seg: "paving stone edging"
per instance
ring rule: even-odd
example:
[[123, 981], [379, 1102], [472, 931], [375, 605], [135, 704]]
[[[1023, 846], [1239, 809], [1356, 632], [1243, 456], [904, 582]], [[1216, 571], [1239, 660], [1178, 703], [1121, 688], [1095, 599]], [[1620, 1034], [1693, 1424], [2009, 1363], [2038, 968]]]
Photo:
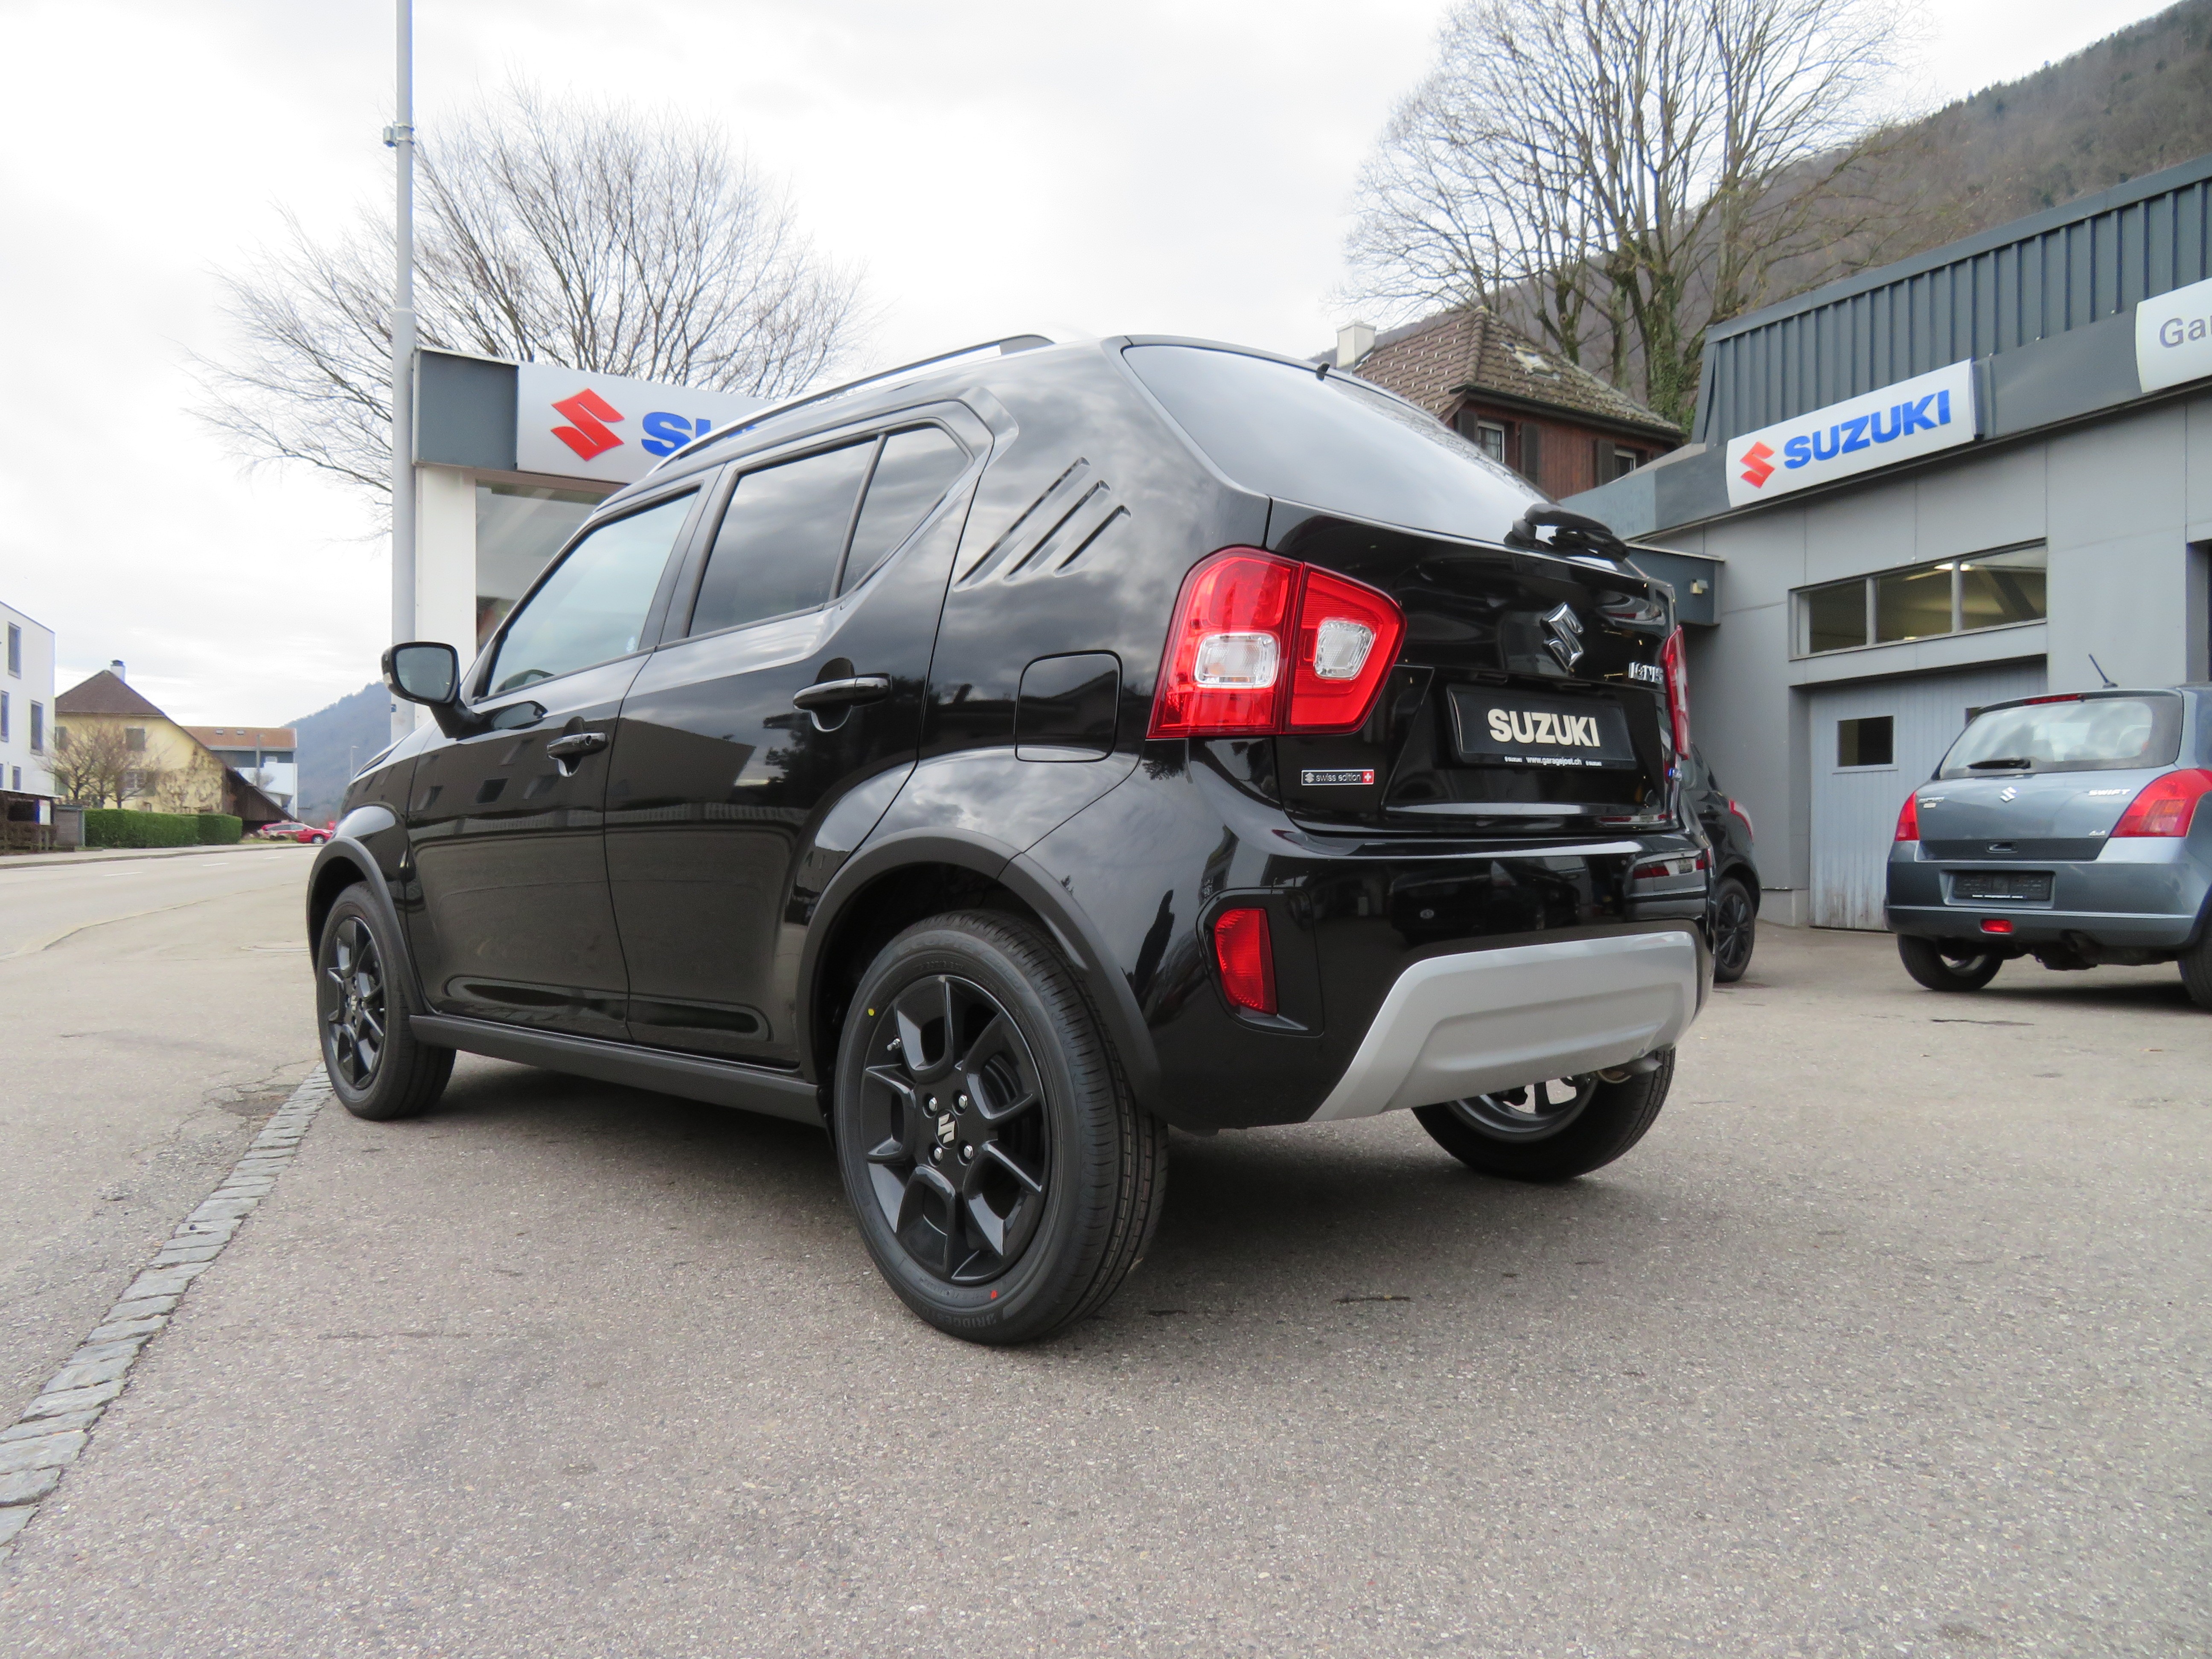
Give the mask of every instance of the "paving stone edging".
[[271, 1190], [315, 1115], [331, 1097], [330, 1083], [319, 1066], [287, 1098], [218, 1186], [182, 1223], [14, 1424], [0, 1431], [0, 1561], [11, 1554], [13, 1543], [83, 1449], [105, 1409], [125, 1389], [132, 1366], [148, 1342], [165, 1327], [185, 1290], [221, 1254], [246, 1218]]

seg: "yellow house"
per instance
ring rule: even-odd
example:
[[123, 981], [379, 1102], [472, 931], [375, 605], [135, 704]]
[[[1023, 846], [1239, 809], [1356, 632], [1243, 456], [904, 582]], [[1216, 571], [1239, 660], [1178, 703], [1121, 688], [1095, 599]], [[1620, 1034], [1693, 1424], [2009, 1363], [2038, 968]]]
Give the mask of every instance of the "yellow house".
[[[202, 743], [125, 683], [120, 661], [57, 696], [53, 772], [57, 797], [89, 805], [112, 805], [173, 812], [234, 811], [240, 787], [258, 797]], [[265, 821], [263, 812], [241, 813], [253, 821]], [[282, 816], [272, 807], [264, 817]]]

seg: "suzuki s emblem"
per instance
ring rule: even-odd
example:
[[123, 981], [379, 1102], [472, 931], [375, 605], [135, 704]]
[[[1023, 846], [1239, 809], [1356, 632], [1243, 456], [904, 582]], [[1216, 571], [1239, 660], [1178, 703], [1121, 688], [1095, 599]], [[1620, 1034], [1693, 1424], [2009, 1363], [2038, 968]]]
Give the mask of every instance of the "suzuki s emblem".
[[1540, 618], [1544, 627], [1544, 643], [1564, 668], [1571, 672], [1583, 653], [1582, 623], [1570, 606], [1564, 603]]
[[2017, 798], [2020, 792], [2015, 787], [2008, 786], [2000, 792], [1999, 798], [2001, 801], [2009, 803]]

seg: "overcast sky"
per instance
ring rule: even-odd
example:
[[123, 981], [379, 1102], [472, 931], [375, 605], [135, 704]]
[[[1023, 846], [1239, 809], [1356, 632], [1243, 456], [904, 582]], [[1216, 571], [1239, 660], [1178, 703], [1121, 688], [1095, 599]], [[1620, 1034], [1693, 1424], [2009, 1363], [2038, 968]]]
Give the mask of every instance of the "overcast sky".
[[[819, 246], [863, 265], [876, 313], [868, 367], [1023, 329], [1184, 331], [1309, 353], [1333, 340], [1340, 247], [1355, 173], [1394, 103], [1425, 70], [1446, 0], [1190, 0], [1080, 4], [852, 0], [417, 0], [417, 125], [434, 143], [440, 119], [522, 74], [554, 93], [600, 94], [711, 119], [789, 185]], [[372, 678], [388, 619], [388, 566], [365, 501], [300, 469], [248, 473], [191, 419], [188, 354], [228, 349], [216, 276], [274, 238], [281, 209], [324, 226], [390, 201], [391, 0], [0, 0], [0, 76], [10, 125], [0, 173], [0, 309], [9, 337], [0, 404], [0, 597], [58, 630], [61, 689], [114, 659], [173, 717], [197, 723], [274, 723], [309, 713]], [[2145, 0], [1928, 0], [1910, 99], [1929, 104], [2033, 70], [2160, 7]]]

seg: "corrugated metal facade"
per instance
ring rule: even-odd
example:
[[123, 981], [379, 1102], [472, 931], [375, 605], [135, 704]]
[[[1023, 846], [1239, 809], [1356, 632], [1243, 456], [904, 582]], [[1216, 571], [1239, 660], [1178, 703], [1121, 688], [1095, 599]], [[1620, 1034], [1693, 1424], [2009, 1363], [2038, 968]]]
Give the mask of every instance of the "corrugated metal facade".
[[1714, 330], [1705, 346], [1695, 436], [1713, 443], [1966, 358], [1993, 356], [2124, 312], [2140, 301], [2212, 276], [2212, 156], [2206, 156], [1916, 258], [1825, 287]]

